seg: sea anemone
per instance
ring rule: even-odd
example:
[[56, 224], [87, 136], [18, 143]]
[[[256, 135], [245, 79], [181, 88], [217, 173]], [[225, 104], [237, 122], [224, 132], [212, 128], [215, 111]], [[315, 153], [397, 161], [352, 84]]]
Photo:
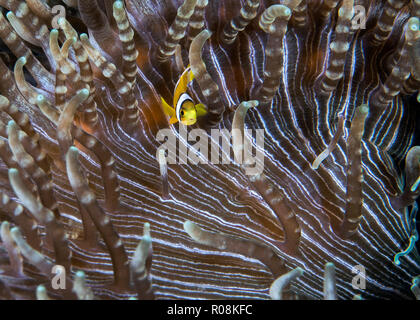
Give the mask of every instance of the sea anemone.
[[[416, 249], [416, 199], [420, 192], [420, 147], [414, 145], [418, 91], [420, 87], [420, 0], [393, 0], [171, 0], [96, 0], [90, 1], [0, 0], [0, 37], [3, 41], [0, 65], [0, 176], [1, 196], [0, 297], [6, 299], [139, 299], [220, 298], [284, 299], [419, 298], [420, 258]], [[189, 64], [195, 77], [188, 89], [193, 99], [204, 104], [208, 113], [191, 126], [170, 125], [161, 105], [161, 98], [171, 101], [176, 82]], [[261, 171], [253, 172], [250, 158], [240, 159], [247, 147], [262, 153]], [[164, 132], [174, 134], [177, 154], [172, 160], [161, 146], [168, 145]], [[260, 130], [264, 136], [245, 135]], [[213, 161], [204, 161], [210, 151]]]

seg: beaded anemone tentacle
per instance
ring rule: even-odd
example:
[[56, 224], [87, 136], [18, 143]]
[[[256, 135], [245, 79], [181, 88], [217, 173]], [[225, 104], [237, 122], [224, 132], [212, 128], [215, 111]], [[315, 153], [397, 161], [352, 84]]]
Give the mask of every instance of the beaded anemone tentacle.
[[[0, 296], [7, 299], [180, 298], [361, 298], [414, 298], [409, 290], [413, 280], [420, 272], [420, 258], [416, 249], [405, 250], [417, 239], [415, 201], [419, 194], [420, 152], [413, 144], [415, 125], [415, 98], [420, 87], [419, 48], [419, 1], [297, 0], [265, 1], [261, 0], [85, 1], [63, 1], [66, 17], [57, 18], [49, 0], [0, 0], [0, 36], [5, 54], [0, 61], [0, 171], [1, 199]], [[172, 92], [184, 68], [190, 64], [194, 79], [187, 89], [195, 101], [205, 104], [207, 113], [192, 126], [170, 125], [161, 105], [161, 98], [172, 102]], [[245, 129], [264, 129], [263, 172], [249, 175], [250, 163], [235, 162], [242, 150], [257, 143], [245, 137]], [[226, 141], [233, 152], [223, 154], [224, 163], [217, 164], [204, 161], [204, 144], [198, 157], [187, 134], [200, 128], [200, 138], [210, 138], [208, 151], [216, 145], [218, 152]], [[170, 131], [176, 138], [178, 164], [172, 164], [160, 149], [162, 132]], [[62, 264], [69, 285], [63, 291], [53, 289], [51, 268]], [[362, 291], [352, 287], [354, 266], [366, 269], [366, 289]], [[419, 285], [413, 284], [412, 290], [417, 298]], [[198, 161], [182, 163], [184, 157]], [[360, 7], [366, 12], [360, 21]]]

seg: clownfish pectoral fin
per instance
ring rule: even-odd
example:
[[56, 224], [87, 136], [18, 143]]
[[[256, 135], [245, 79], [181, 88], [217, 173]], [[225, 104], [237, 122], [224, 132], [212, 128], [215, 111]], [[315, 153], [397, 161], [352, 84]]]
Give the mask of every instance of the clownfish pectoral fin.
[[172, 117], [171, 117], [169, 122], [170, 124], [174, 124], [178, 122], [178, 119], [174, 116]]
[[204, 104], [200, 103], [195, 105], [197, 116], [203, 116], [207, 114], [207, 110]]
[[163, 106], [164, 113], [170, 117], [175, 117], [175, 112], [174, 108], [173, 108], [168, 104], [167, 104], [165, 100], [161, 97], [162, 106]]

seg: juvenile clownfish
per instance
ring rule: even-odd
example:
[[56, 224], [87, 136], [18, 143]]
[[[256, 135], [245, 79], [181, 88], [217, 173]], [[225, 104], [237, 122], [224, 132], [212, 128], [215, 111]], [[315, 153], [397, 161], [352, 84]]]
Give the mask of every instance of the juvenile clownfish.
[[188, 84], [195, 78], [189, 66], [182, 74], [177, 83], [174, 90], [173, 107], [172, 107], [161, 97], [163, 108], [166, 115], [170, 116], [170, 124], [173, 124], [179, 121], [180, 122], [185, 125], [193, 125], [197, 120], [197, 116], [201, 116], [207, 113], [206, 107], [200, 103], [194, 105], [193, 99], [191, 97], [188, 93], [186, 93]]

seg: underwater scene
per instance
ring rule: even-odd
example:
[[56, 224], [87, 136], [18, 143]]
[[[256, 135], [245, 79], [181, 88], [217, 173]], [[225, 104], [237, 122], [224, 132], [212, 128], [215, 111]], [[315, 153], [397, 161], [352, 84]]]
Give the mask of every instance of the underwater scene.
[[420, 300], [419, 224], [416, 219], [420, 189], [420, 0], [4, 0], [0, 0], [0, 300]]

